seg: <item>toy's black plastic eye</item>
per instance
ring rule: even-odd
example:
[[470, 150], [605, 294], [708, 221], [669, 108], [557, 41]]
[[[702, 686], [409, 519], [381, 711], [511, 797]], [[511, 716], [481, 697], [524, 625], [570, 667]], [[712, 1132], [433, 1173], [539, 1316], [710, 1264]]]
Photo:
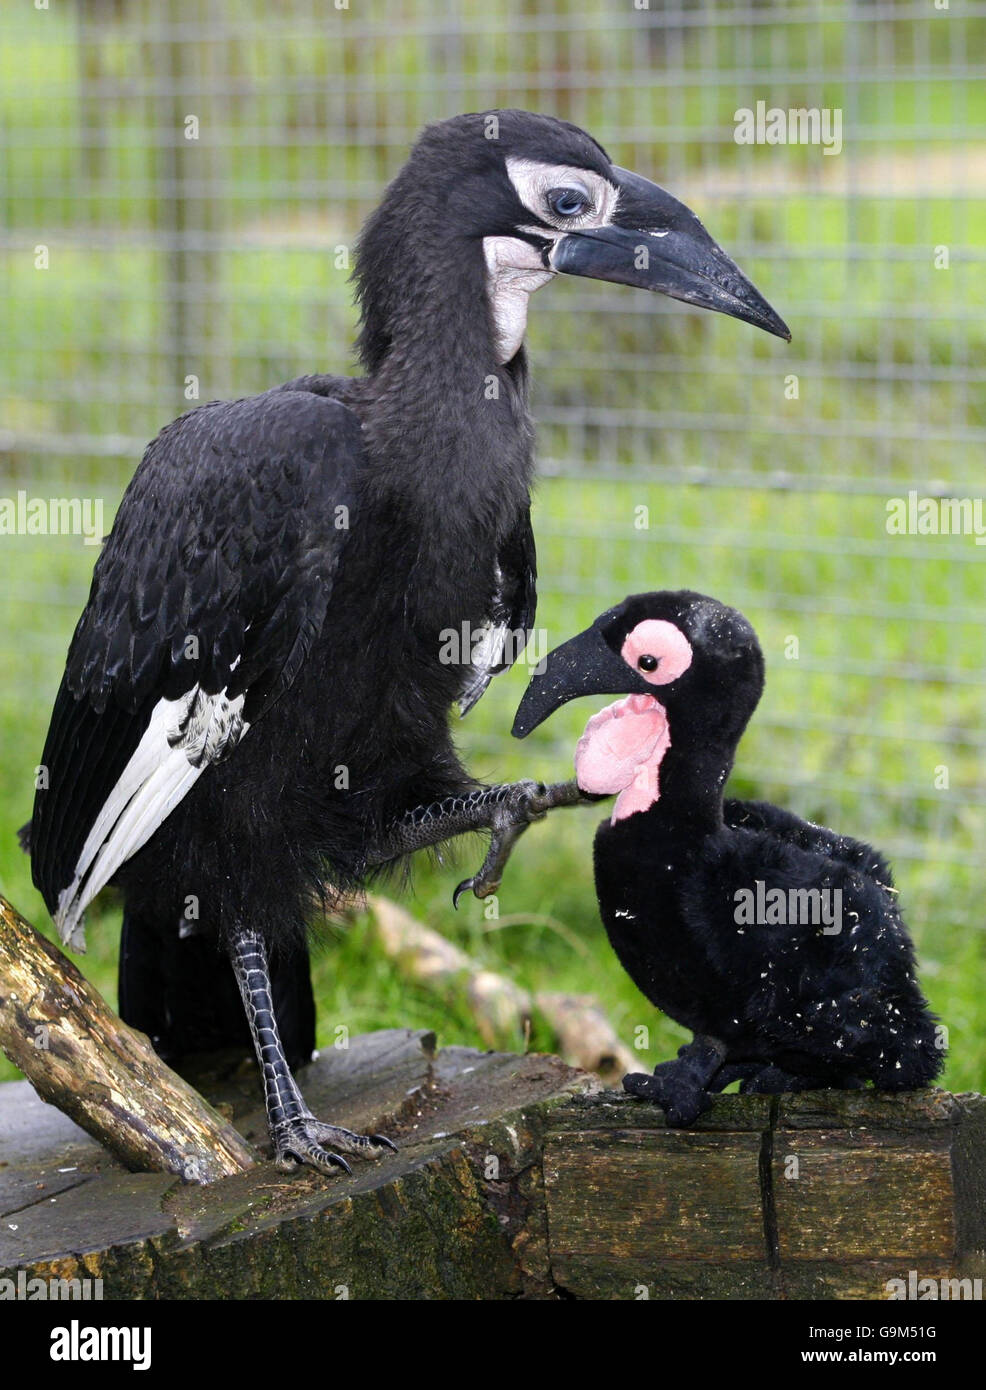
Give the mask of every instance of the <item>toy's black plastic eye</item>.
[[640, 670], [649, 673], [655, 671], [659, 664], [659, 658], [648, 654], [644, 654], [638, 658], [637, 666]]
[[556, 216], [562, 218], [570, 218], [582, 215], [591, 208], [591, 201], [586, 191], [579, 187], [561, 187], [549, 190], [546, 196], [546, 202], [552, 213]]

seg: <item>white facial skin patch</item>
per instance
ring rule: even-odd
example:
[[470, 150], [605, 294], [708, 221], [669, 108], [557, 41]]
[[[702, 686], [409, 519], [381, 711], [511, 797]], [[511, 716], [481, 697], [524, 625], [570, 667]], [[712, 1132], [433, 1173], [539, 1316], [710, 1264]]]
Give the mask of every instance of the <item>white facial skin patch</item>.
[[[536, 221], [524, 229], [551, 240], [569, 231], [608, 225], [615, 211], [619, 190], [598, 173], [573, 166], [553, 165], [509, 156], [506, 161], [507, 172], [522, 204], [532, 212]], [[487, 269], [487, 293], [492, 312], [498, 363], [506, 363], [519, 351], [525, 335], [529, 295], [553, 277], [555, 272], [545, 268], [539, 250], [517, 236], [484, 237], [483, 246]], [[587, 204], [585, 211], [570, 217], [558, 216], [548, 203], [548, 193], [561, 189], [584, 193]]]
[[[573, 166], [557, 165], [508, 156], [506, 164], [508, 174], [520, 200], [541, 222], [562, 232], [584, 228], [605, 226], [610, 223], [615, 212], [619, 194], [616, 186], [594, 171]], [[587, 196], [588, 205], [584, 211], [570, 217], [556, 215], [547, 200], [547, 194], [556, 189], [582, 190]]]
[[501, 364], [509, 362], [519, 349], [525, 337], [529, 295], [553, 278], [554, 272], [544, 268], [539, 250], [517, 237], [486, 237], [483, 242], [487, 271], [487, 293], [492, 311], [497, 361]]

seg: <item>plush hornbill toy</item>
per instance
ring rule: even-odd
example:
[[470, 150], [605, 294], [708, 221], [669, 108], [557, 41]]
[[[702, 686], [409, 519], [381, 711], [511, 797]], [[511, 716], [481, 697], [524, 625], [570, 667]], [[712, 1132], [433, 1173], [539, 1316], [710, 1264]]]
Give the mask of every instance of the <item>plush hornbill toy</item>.
[[120, 972], [120, 1012], [167, 1056], [252, 1040], [262, 1065], [273, 1144], [280, 1165], [346, 1166], [342, 1153], [377, 1154], [380, 1142], [313, 1119], [289, 1070], [312, 1053], [315, 1026], [304, 933], [318, 898], [360, 887], [377, 868], [467, 830], [493, 830], [488, 859], [466, 886], [481, 895], [493, 890], [512, 841], [531, 819], [573, 798], [569, 788], [478, 787], [457, 760], [448, 725], [451, 704], [467, 710], [524, 644], [535, 617], [535, 556], [529, 514], [532, 444], [524, 338], [529, 294], [561, 271], [656, 290], [790, 337], [783, 323], [687, 208], [654, 184], [614, 165], [596, 140], [568, 123], [517, 110], [461, 116], [427, 128], [362, 232], [357, 252], [361, 377], [308, 376], [249, 399], [204, 405], [168, 425], [150, 446], [126, 492], [97, 565], [52, 713], [29, 838], [34, 878], [66, 942], [81, 947], [83, 911], [106, 883], [121, 887], [125, 903]]
[[694, 1033], [694, 1040], [653, 1073], [625, 1077], [625, 1089], [659, 1104], [672, 1125], [688, 1125], [711, 1104], [711, 1095], [737, 1079], [745, 1091], [770, 1092], [873, 1084], [890, 1091], [920, 1088], [939, 1074], [943, 1064], [935, 1023], [916, 980], [913, 946], [899, 912], [890, 869], [880, 853], [860, 841], [803, 820], [771, 804], [722, 799], [738, 743], [764, 689], [764, 662], [756, 635], [742, 614], [696, 592], [638, 594], [603, 614], [588, 630], [549, 653], [543, 673], [535, 675], [518, 709], [513, 732], [523, 738], [559, 705], [577, 696], [606, 693], [626, 696], [590, 718], [575, 757], [577, 785], [586, 793], [619, 793], [612, 816], [597, 832], [593, 854], [601, 918], [617, 955], [634, 982], [658, 1008]]

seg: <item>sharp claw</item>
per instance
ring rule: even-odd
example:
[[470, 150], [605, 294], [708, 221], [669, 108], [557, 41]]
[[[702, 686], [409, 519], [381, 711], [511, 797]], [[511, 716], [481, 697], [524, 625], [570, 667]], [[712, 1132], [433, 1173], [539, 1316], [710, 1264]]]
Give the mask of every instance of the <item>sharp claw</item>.
[[382, 1151], [388, 1149], [396, 1152], [396, 1147], [390, 1139], [380, 1134], [361, 1135], [308, 1116], [285, 1127], [284, 1131], [275, 1137], [275, 1161], [279, 1170], [289, 1172], [306, 1165], [329, 1176], [336, 1167], [349, 1175], [352, 1171], [350, 1163], [335, 1149], [339, 1148], [367, 1159], [377, 1158]]
[[482, 900], [492, 895], [499, 889], [500, 883], [499, 878], [495, 882], [485, 883], [481, 882], [480, 874], [463, 881], [458, 885], [453, 894], [453, 908], [457, 910], [460, 897], [467, 891], [471, 890], [477, 899]]
[[541, 782], [527, 781], [515, 784], [511, 800], [503, 805], [491, 827], [493, 832], [486, 857], [477, 874], [459, 883], [453, 894], [453, 907], [457, 910], [460, 898], [470, 889], [479, 900], [487, 898], [499, 890], [507, 862], [518, 839], [534, 821], [543, 819], [549, 810], [558, 805], [575, 804], [580, 794], [573, 784], [558, 784], [550, 787]]
[[324, 1174], [329, 1175], [333, 1166], [340, 1168], [347, 1174], [351, 1174], [351, 1168], [347, 1161], [341, 1156], [313, 1145], [302, 1153], [292, 1150], [286, 1150], [277, 1155], [276, 1165], [281, 1171], [292, 1172], [301, 1167], [309, 1166]]

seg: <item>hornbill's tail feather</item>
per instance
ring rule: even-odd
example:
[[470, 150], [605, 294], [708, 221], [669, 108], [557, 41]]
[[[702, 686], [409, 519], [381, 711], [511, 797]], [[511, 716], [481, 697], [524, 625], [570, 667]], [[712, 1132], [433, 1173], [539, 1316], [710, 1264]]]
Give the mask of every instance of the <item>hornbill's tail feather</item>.
[[[169, 1061], [197, 1052], [231, 1049], [252, 1053], [253, 1045], [238, 988], [227, 953], [207, 935], [179, 936], [177, 927], [166, 934], [128, 911], [123, 918], [119, 967], [119, 1012], [124, 1021], [148, 1035], [160, 1056]], [[301, 942], [271, 954], [271, 978], [274, 1008], [288, 1059], [292, 1069], [310, 1060], [315, 1044], [315, 1012], [307, 947]]]

